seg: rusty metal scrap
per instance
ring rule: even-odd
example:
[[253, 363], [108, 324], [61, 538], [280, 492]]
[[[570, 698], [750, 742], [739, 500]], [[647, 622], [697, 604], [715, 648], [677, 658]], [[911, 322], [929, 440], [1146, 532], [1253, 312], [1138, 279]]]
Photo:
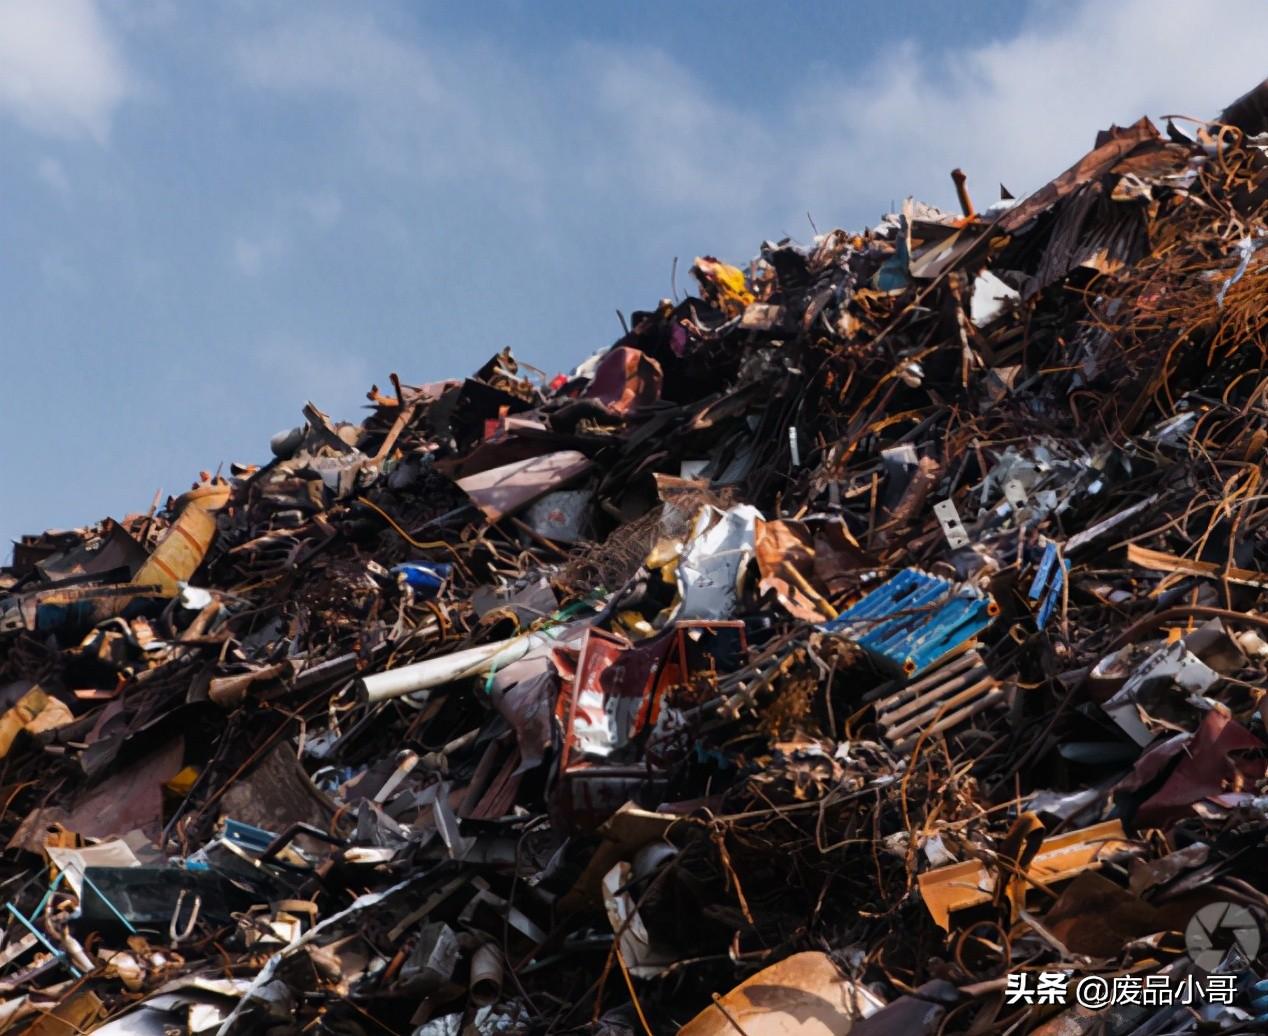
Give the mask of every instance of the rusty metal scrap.
[[1268, 433], [1268, 174], [1261, 85], [1212, 122], [1109, 129], [1083, 158], [1028, 197], [976, 207], [958, 170], [959, 215], [911, 201], [867, 231], [764, 244], [748, 264], [696, 259], [697, 295], [635, 312], [612, 347], [551, 380], [503, 349], [469, 378], [371, 388], [365, 421], [341, 422], [310, 403], [262, 455], [134, 515], [21, 538], [0, 581], [0, 1032], [592, 1033], [955, 1033], [1248, 1031], [1264, 956], [1228, 946], [1215, 971], [1237, 978], [1234, 1002], [1163, 1015], [1136, 1004], [1099, 1015], [1071, 1003], [1008, 1001], [1017, 974], [1179, 979], [1193, 973], [1185, 927], [1204, 906], [1234, 904], [1268, 927], [1264, 858], [1268, 819], [1268, 496], [1263, 479]]

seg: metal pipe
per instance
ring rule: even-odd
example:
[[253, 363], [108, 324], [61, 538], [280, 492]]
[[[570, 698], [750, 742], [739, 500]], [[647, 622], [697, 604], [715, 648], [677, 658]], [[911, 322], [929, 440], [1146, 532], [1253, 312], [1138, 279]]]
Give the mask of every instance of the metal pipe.
[[927, 729], [910, 736], [895, 746], [895, 750], [904, 753], [911, 751], [921, 736], [931, 737], [951, 729], [975, 715], [994, 705], [1005, 698], [1005, 692], [1001, 689], [996, 689], [974, 702], [948, 715]]
[[521, 659], [530, 652], [559, 640], [570, 627], [563, 627], [556, 630], [531, 633], [478, 646], [365, 677], [358, 681], [358, 691], [363, 700], [374, 703], [415, 693], [466, 678], [484, 675]]
[[951, 177], [954, 183], [957, 195], [963, 214], [967, 219], [975, 216], [975, 209], [968, 191], [966, 174], [960, 169], [956, 168], [951, 171]]
[[[988, 692], [998, 685], [993, 677], [987, 676], [986, 678], [946, 700], [930, 707], [923, 712], [891, 727], [887, 727], [886, 734], [889, 739], [903, 738], [909, 733], [936, 719], [938, 715], [948, 709], [960, 706], [981, 696], [984, 691]], [[882, 718], [881, 725], [887, 725], [886, 720]]]
[[1112, 652], [1134, 642], [1142, 635], [1173, 619], [1190, 618], [1216, 618], [1268, 629], [1268, 616], [1222, 608], [1193, 605], [1185, 605], [1171, 608], [1144, 617], [1133, 624], [1111, 643], [1106, 653]]
[[469, 995], [471, 1003], [480, 1008], [497, 1002], [501, 994], [504, 970], [501, 955], [492, 943], [482, 943], [472, 956], [470, 966]]

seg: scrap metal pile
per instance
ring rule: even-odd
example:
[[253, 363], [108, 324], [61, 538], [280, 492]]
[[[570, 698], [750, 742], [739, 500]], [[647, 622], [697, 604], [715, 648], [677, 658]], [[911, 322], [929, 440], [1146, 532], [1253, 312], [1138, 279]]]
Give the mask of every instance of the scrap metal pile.
[[[869, 231], [766, 244], [746, 268], [697, 259], [698, 295], [635, 314], [618, 342], [554, 381], [501, 352], [468, 379], [374, 390], [362, 424], [334, 421], [310, 403], [264, 465], [236, 465], [150, 512], [21, 539], [0, 579], [0, 1030], [36, 1033], [318, 1033], [871, 1034], [1245, 1031], [1252, 1023], [1260, 927], [1268, 922], [1268, 750], [1263, 695], [1268, 677], [1268, 363], [1268, 83], [1207, 125], [1111, 128], [1080, 161], [1031, 196], [975, 212], [961, 177], [959, 216], [911, 202]], [[1125, 992], [1104, 1011], [1075, 1005], [1072, 989], [1089, 977]]]

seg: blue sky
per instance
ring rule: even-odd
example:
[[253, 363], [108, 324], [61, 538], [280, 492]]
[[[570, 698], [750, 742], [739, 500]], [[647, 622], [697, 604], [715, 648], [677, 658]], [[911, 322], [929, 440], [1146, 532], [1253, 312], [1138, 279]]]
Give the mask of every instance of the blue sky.
[[867, 226], [908, 193], [952, 207], [949, 169], [959, 164], [982, 205], [994, 199], [1001, 181], [1017, 194], [1036, 187], [1089, 147], [1097, 128], [1148, 113], [1210, 115], [1267, 74], [1268, 4], [1253, 0], [1193, 4], [1151, 0], [1014, 4], [896, 0], [886, 3], [527, 3], [260, 2], [178, 3], [161, 0], [0, 0], [0, 415], [0, 557], [19, 532], [77, 525], [147, 507], [156, 490], [174, 494], [220, 462], [265, 460], [271, 433], [296, 423], [307, 398], [337, 417], [356, 419], [368, 388], [395, 370], [408, 383], [466, 374], [503, 346], [549, 372], [568, 369], [619, 333], [615, 311], [644, 308], [670, 293], [671, 259], [679, 256], [679, 289], [695, 254], [747, 260], [764, 238], [811, 236], [808, 212], [819, 228]]

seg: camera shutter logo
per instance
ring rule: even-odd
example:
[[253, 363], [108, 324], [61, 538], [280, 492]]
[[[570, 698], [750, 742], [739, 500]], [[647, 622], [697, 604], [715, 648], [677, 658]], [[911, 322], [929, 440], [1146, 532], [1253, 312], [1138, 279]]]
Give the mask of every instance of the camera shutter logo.
[[1253, 916], [1246, 907], [1228, 902], [1214, 902], [1200, 909], [1190, 920], [1185, 931], [1185, 942], [1188, 955], [1198, 967], [1208, 972], [1215, 972], [1226, 958], [1230, 950], [1235, 950], [1247, 964], [1257, 957], [1261, 941], [1261, 932]]

